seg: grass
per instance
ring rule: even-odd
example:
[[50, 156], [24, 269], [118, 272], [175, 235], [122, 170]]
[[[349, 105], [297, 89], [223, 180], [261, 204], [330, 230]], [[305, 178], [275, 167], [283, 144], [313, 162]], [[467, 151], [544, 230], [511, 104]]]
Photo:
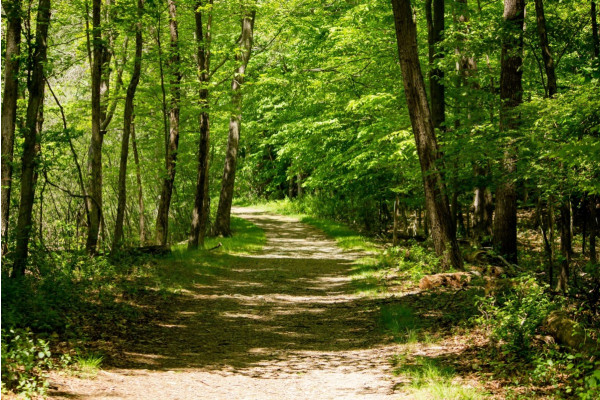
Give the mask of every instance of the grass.
[[[53, 354], [58, 355], [64, 351], [66, 357], [71, 350], [65, 349], [61, 343], [69, 342], [83, 349], [79, 356], [73, 357], [73, 372], [79, 376], [93, 378], [98, 372], [103, 361], [110, 362], [115, 357], [103, 345], [117, 338], [128, 338], [136, 335], [135, 326], [161, 317], [168, 309], [174, 297], [196, 284], [209, 283], [216, 276], [224, 274], [240, 255], [259, 251], [266, 241], [264, 231], [248, 221], [232, 217], [233, 238], [209, 238], [205, 247], [210, 248], [221, 242], [222, 246], [212, 251], [205, 250], [187, 251], [186, 244], [175, 245], [172, 253], [166, 256], [157, 256], [123, 253], [115, 257], [101, 256], [91, 258], [83, 253], [34, 253], [36, 262], [35, 273], [27, 275], [21, 279], [2, 279], [2, 328], [30, 328], [36, 336], [48, 340]], [[99, 356], [98, 350], [107, 357]]]
[[410, 361], [405, 358], [397, 356], [391, 361], [395, 367], [394, 374], [406, 377], [409, 381], [406, 388], [411, 394], [411, 398], [416, 399], [433, 399], [456, 400], [478, 400], [487, 398], [486, 394], [475, 388], [463, 385], [456, 381], [456, 372], [450, 367], [442, 365], [432, 358], [426, 357], [418, 357]]
[[91, 379], [96, 377], [100, 369], [100, 367], [103, 361], [103, 356], [95, 353], [91, 353], [86, 355], [79, 355], [75, 357], [75, 361], [76, 375], [81, 378]]

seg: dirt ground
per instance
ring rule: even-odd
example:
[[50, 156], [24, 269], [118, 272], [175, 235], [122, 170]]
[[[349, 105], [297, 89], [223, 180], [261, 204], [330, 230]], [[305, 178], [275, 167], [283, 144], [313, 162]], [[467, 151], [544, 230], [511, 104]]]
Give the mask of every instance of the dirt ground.
[[100, 371], [95, 379], [83, 379], [55, 373], [51, 378], [50, 399], [367, 399], [396, 399], [404, 396], [395, 390], [397, 378], [391, 373], [390, 358], [400, 350], [377, 325], [379, 306], [376, 300], [356, 295], [351, 283], [350, 270], [354, 261], [361, 255], [342, 251], [321, 232], [290, 217], [267, 214], [251, 208], [236, 208], [234, 212], [265, 230], [267, 242], [261, 253], [242, 256], [233, 256], [227, 272], [198, 284], [191, 283], [170, 307], [167, 319], [139, 327], [137, 339], [123, 344], [123, 356], [119, 366]]

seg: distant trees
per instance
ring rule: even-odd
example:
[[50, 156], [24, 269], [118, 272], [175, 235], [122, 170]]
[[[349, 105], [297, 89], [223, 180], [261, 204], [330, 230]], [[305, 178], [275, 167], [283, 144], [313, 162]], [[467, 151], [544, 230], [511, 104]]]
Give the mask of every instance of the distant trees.
[[[2, 254], [17, 276], [34, 266], [30, 250], [85, 251], [91, 255], [142, 245], [166, 246], [187, 241], [188, 249], [202, 248], [205, 234], [232, 235], [231, 206], [237, 194], [251, 199], [292, 197], [304, 211], [352, 223], [384, 238], [394, 228], [397, 243], [401, 238], [431, 239], [445, 267], [462, 267], [458, 240], [485, 247], [492, 243], [496, 253], [512, 264], [518, 260], [517, 221], [527, 218], [527, 227], [543, 231], [547, 280], [563, 291], [582, 263], [569, 262], [579, 258], [597, 261], [599, 161], [597, 155], [598, 119], [598, 34], [596, 1], [532, 2], [532, 12], [524, 14], [524, 0], [493, 2], [427, 0], [423, 2], [392, 0], [392, 5], [373, 0], [334, 3], [322, 7], [312, 3], [192, 0], [164, 0], [134, 4], [104, 0], [89, 1], [89, 8], [43, 0], [30, 5], [14, 0], [2, 3], [5, 49], [2, 108]], [[50, 13], [55, 23], [44, 32]]]

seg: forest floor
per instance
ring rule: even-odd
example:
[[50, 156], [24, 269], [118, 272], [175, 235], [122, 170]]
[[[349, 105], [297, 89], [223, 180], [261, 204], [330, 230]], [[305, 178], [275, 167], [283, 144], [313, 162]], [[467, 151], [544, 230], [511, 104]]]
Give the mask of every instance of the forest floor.
[[[360, 261], [367, 255], [363, 252], [342, 250], [321, 231], [292, 217], [276, 215], [252, 208], [235, 208], [234, 213], [265, 231], [266, 243], [262, 250], [243, 254], [220, 254], [221, 266], [208, 273], [204, 270], [191, 270], [178, 295], [161, 305], [161, 317], [135, 327], [135, 334], [122, 341], [108, 343], [105, 364], [92, 380], [62, 372], [51, 373], [49, 399], [404, 399], [421, 398], [474, 399], [491, 397], [493, 381], [482, 384], [472, 349], [480, 344], [477, 335], [455, 328], [457, 320], [448, 321], [443, 308], [455, 306], [465, 311], [452, 294], [437, 293], [433, 304], [432, 295], [392, 289], [376, 294], [361, 293], [356, 281], [356, 272], [369, 267]], [[386, 330], [386, 315], [408, 320], [404, 341], [400, 340]], [[459, 318], [468, 318], [468, 312], [463, 312]], [[173, 266], [174, 274], [182, 266]], [[432, 304], [444, 305], [434, 310]]]

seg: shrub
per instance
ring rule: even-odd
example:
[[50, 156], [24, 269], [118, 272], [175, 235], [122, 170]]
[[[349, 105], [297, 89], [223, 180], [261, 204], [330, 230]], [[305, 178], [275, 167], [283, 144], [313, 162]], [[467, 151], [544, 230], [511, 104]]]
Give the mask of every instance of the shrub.
[[52, 367], [51, 354], [48, 343], [43, 340], [35, 338], [30, 330], [12, 329], [7, 332], [2, 330], [1, 350], [2, 350], [1, 358], [2, 364], [1, 370], [2, 382], [2, 392], [9, 390], [13, 390], [20, 393], [28, 398], [38, 394], [42, 395], [46, 392], [48, 385], [45, 372]]
[[478, 320], [491, 330], [491, 338], [501, 343], [505, 350], [521, 355], [526, 355], [530, 349], [532, 339], [538, 329], [553, 307], [553, 303], [544, 291], [544, 287], [538, 284], [534, 278], [529, 276], [524, 276], [515, 280], [514, 286], [502, 295], [498, 297], [489, 296], [479, 299], [479, 308], [483, 314]]

